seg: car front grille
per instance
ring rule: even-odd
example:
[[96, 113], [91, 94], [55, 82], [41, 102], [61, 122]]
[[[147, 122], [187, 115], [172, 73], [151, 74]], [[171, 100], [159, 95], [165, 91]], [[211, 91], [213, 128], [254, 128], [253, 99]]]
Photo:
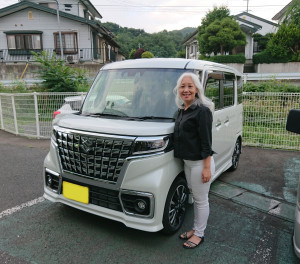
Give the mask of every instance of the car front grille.
[[67, 172], [74, 173], [86, 177], [106, 181], [110, 183], [116, 183], [120, 175], [121, 169], [127, 157], [129, 157], [132, 152], [133, 139], [121, 138], [113, 138], [101, 136], [93, 136], [71, 132], [65, 132], [55, 131], [56, 142], [58, 146], [59, 154], [63, 170]]

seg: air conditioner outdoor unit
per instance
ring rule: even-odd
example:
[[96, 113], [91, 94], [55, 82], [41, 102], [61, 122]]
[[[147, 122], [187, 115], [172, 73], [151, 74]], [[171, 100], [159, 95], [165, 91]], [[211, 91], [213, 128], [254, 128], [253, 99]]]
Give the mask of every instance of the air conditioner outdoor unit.
[[77, 62], [74, 58], [74, 57], [70, 55], [66, 57], [67, 62], [70, 63], [76, 63]]

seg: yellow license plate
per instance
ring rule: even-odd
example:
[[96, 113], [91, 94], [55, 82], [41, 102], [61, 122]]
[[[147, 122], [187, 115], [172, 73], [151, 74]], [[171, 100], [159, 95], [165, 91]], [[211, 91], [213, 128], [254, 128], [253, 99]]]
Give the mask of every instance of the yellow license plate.
[[88, 204], [89, 200], [89, 191], [88, 187], [86, 187], [71, 183], [64, 181], [63, 182], [63, 196], [69, 199], [83, 203]]

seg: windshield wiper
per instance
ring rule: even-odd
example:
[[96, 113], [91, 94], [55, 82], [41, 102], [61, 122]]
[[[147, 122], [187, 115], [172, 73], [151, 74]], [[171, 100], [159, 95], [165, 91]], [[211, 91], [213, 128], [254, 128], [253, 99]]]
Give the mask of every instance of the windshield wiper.
[[174, 121], [176, 119], [168, 117], [152, 116], [144, 116], [142, 117], [134, 117], [140, 120], [158, 120], [156, 119], [163, 120], [170, 120]]
[[123, 118], [127, 116], [123, 115], [110, 114], [106, 113], [90, 113], [88, 114], [83, 114], [86, 116], [97, 116], [102, 117], [100, 116], [109, 117], [116, 117], [120, 118], [119, 117]]

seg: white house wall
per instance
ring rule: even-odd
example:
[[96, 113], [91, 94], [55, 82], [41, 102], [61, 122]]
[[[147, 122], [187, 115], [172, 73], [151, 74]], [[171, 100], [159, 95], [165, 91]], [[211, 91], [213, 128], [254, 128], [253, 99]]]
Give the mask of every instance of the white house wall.
[[246, 37], [247, 45], [246, 43], [245, 50], [245, 55], [246, 59], [252, 59], [253, 53], [253, 40], [252, 36], [251, 36], [247, 34]]
[[[59, 10], [63, 11], [64, 12], [78, 16], [84, 17], [83, 6], [77, 2], [80, 2], [77, 0], [58, 0], [59, 4]], [[56, 9], [56, 2], [54, 1], [33, 0], [29, 0], [29, 2], [32, 2], [37, 4], [41, 3], [45, 3], [52, 2], [54, 3], [48, 3], [52, 5], [50, 6], [49, 7]], [[72, 5], [72, 7], [65, 7], [65, 4]]]
[[83, 17], [84, 17], [84, 10], [85, 10], [84, 6], [80, 5], [78, 7], [78, 16]]
[[[0, 49], [7, 49], [7, 41], [5, 31], [20, 30], [38, 30], [43, 32], [42, 36], [43, 46], [44, 49], [49, 48], [54, 49], [54, 32], [58, 32], [57, 16], [30, 8], [17, 12], [5, 17], [1, 17], [0, 30]], [[71, 20], [60, 16], [61, 31], [77, 32], [78, 48], [92, 48], [92, 41], [89, 26], [73, 20]], [[32, 11], [33, 15], [33, 19], [28, 21], [28, 11]]]
[[197, 35], [195, 35], [186, 42], [186, 58], [189, 59], [198, 59], [199, 56], [198, 45]]
[[[54, 1], [40, 0], [27, 0], [26, 1], [31, 2], [36, 4], [43, 3], [49, 3], [49, 1], [52, 5], [52, 1], [53, 3], [56, 7], [56, 2], [53, 0]], [[22, 2], [26, 0], [22, 0], [21, 2]], [[60, 3], [60, 0], [59, 1]]]

